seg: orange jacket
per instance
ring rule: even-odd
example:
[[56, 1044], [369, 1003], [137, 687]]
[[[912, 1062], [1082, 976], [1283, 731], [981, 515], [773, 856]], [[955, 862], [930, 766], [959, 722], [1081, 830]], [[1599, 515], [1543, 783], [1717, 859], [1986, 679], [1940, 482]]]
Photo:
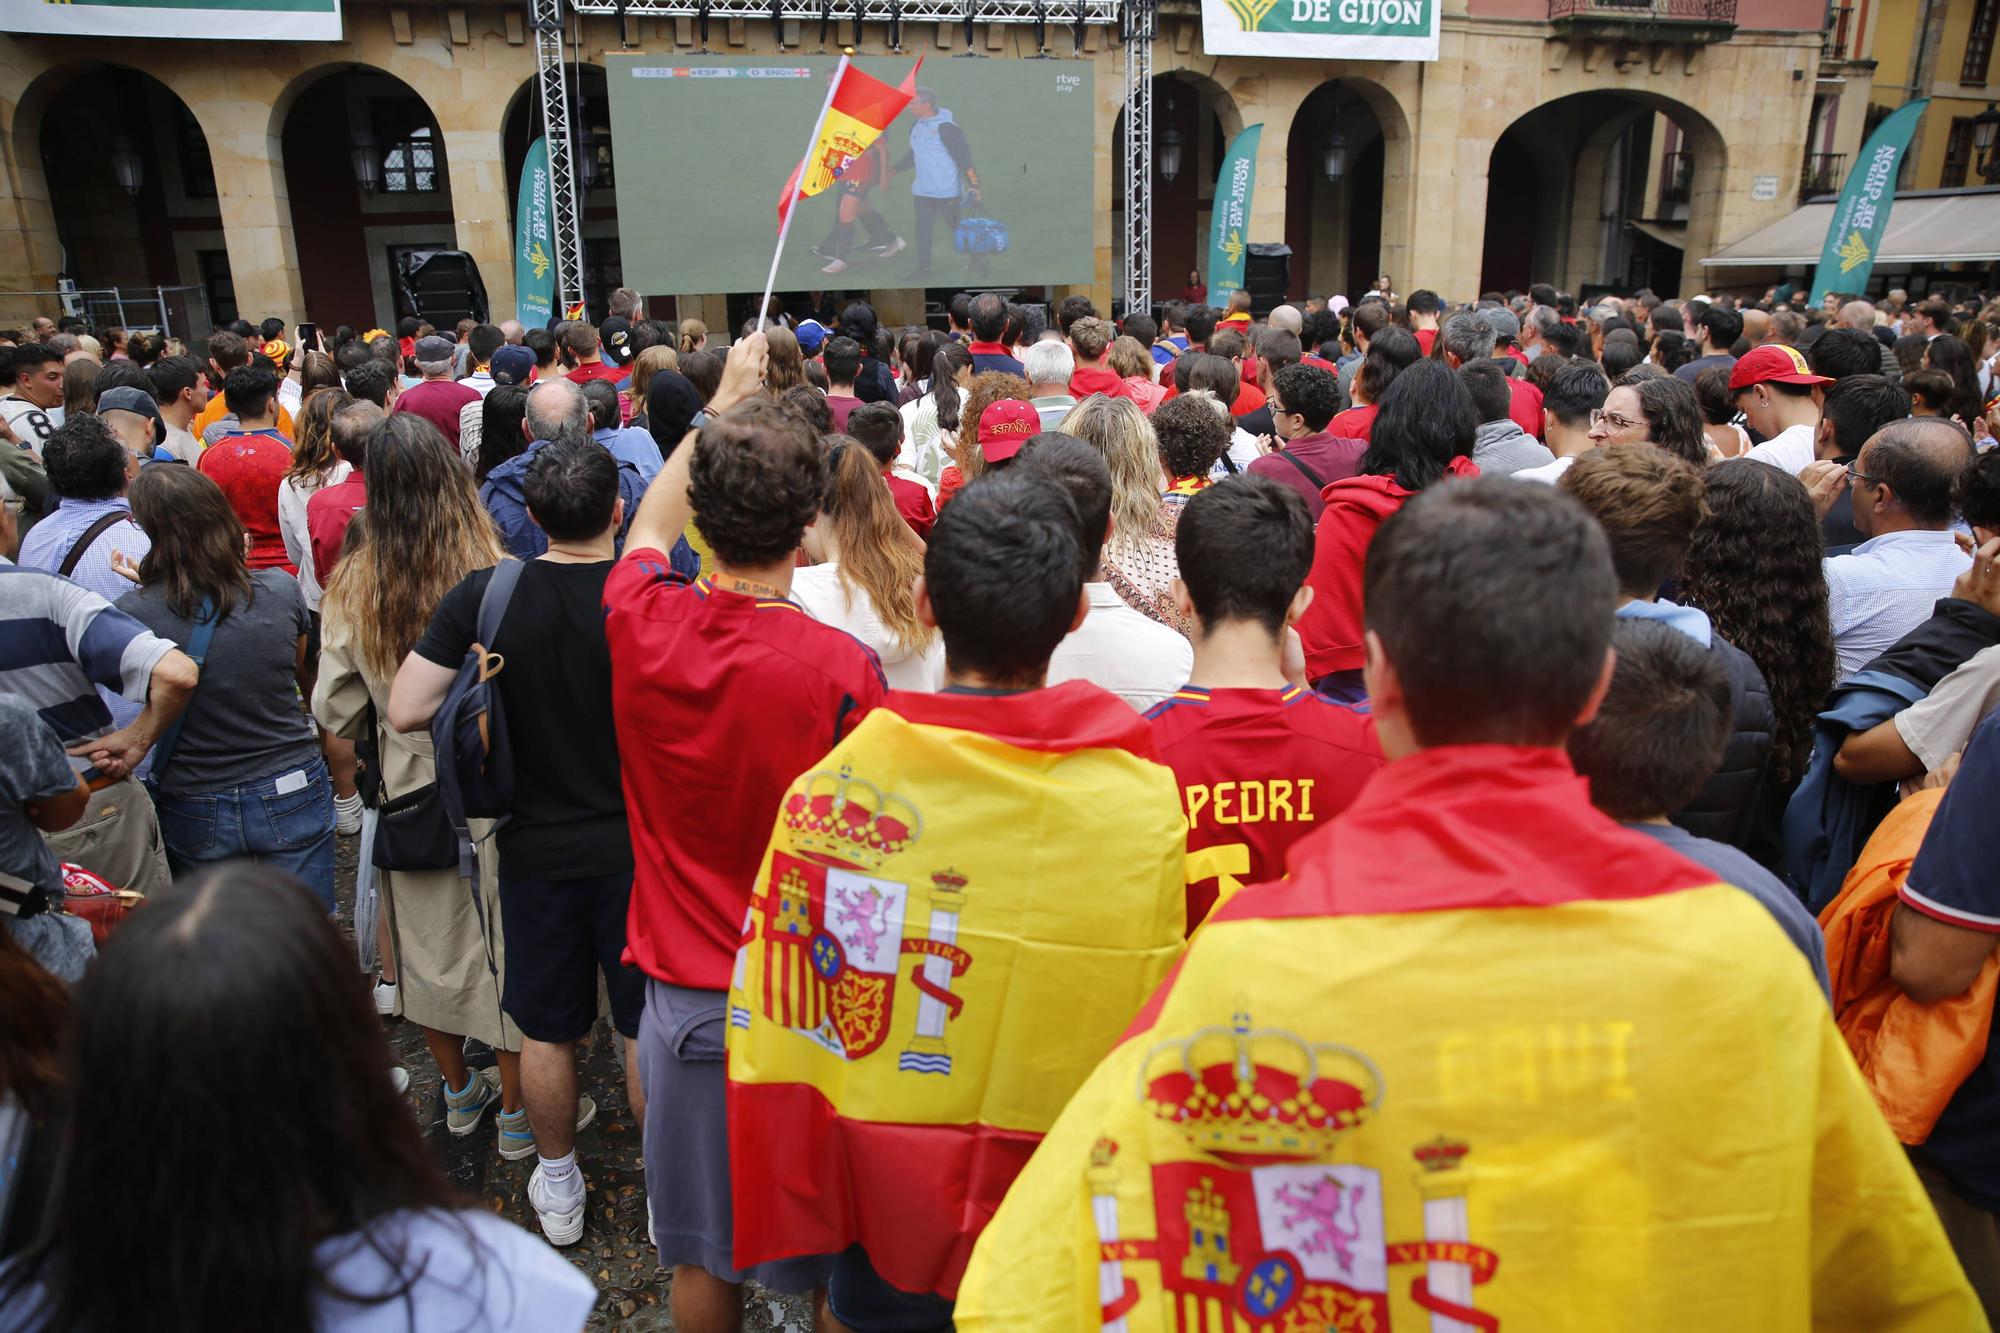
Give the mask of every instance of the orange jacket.
[[2000, 956], [1989, 956], [1970, 990], [1959, 996], [1928, 1005], [1916, 1003], [1897, 988], [1890, 974], [1890, 923], [1904, 882], [1944, 790], [1925, 790], [1897, 804], [1869, 839], [1837, 896], [1821, 913], [1836, 1022], [1897, 1139], [1907, 1144], [1922, 1144], [1959, 1086], [1985, 1055], [1996, 997], [2000, 992]]

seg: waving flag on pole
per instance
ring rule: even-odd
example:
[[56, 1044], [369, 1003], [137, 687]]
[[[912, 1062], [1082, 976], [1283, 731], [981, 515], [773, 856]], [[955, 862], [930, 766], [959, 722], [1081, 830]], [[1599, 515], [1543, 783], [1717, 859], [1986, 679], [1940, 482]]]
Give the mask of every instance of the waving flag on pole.
[[844, 58], [836, 70], [830, 96], [809, 151], [786, 183], [777, 214], [781, 228], [795, 200], [816, 196], [838, 181], [849, 166], [879, 137], [913, 98], [921, 57], [900, 85], [893, 87], [856, 68]]

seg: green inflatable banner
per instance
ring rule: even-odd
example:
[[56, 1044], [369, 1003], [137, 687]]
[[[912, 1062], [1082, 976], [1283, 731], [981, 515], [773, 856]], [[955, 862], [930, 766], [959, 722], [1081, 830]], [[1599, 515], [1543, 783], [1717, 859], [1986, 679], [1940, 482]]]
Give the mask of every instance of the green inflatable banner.
[[1811, 301], [1817, 307], [1829, 292], [1864, 294], [1879, 245], [1887, 225], [1901, 159], [1929, 101], [1920, 98], [1900, 108], [1883, 121], [1864, 146], [1840, 194], [1813, 279]]
[[515, 272], [517, 319], [525, 328], [545, 328], [552, 316], [556, 280], [547, 146], [545, 138], [537, 138], [530, 146], [523, 165], [516, 205]]
[[1206, 269], [1210, 303], [1219, 309], [1224, 306], [1230, 294], [1243, 287], [1249, 218], [1254, 190], [1256, 159], [1262, 131], [1262, 123], [1246, 127], [1233, 138], [1223, 159], [1213, 201], [1210, 245]]

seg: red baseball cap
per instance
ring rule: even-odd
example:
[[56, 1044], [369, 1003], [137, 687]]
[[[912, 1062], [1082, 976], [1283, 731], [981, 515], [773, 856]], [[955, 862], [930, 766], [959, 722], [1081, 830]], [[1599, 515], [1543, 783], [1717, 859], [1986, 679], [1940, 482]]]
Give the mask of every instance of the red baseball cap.
[[1736, 362], [1731, 372], [1728, 388], [1732, 393], [1762, 383], [1773, 382], [1808, 386], [1830, 384], [1833, 379], [1812, 373], [1806, 359], [1796, 348], [1782, 344], [1764, 344], [1752, 349]]
[[1002, 399], [989, 404], [982, 413], [977, 426], [977, 439], [983, 458], [990, 463], [1001, 462], [1013, 458], [1028, 440], [1041, 431], [1040, 414], [1030, 403], [1015, 399]]

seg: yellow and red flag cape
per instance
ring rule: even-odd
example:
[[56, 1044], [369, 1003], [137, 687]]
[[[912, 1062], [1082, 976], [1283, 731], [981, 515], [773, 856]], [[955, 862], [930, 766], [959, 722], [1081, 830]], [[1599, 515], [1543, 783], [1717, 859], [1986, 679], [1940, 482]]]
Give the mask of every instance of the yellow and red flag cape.
[[1118, 1333], [1476, 1333], [1953, 1332], [1987, 1327], [1919, 1181], [1861, 1081], [1808, 966], [1760, 904], [1703, 868], [1596, 814], [1562, 751], [1470, 746], [1420, 752], [1374, 774], [1351, 808], [1293, 848], [1289, 881], [1244, 889], [1204, 923], [1172, 977], [1063, 1113], [979, 1240], [954, 1312], [960, 1332], [1111, 1329]]
[[900, 114], [914, 96], [917, 74], [922, 64], [921, 56], [901, 84], [893, 87], [843, 61], [816, 141], [806, 158], [792, 171], [776, 209], [780, 227], [796, 200], [813, 197], [831, 187]]
[[985, 1220], [1070, 1095], [1115, 1042], [1178, 955], [1184, 929], [1184, 830], [1171, 771], [1157, 762], [1149, 725], [1114, 695], [1078, 682], [1007, 697], [894, 693], [788, 792], [760, 873], [729, 999], [729, 1124], [737, 1264], [864, 1246], [877, 1272], [902, 1290], [951, 1294]]

